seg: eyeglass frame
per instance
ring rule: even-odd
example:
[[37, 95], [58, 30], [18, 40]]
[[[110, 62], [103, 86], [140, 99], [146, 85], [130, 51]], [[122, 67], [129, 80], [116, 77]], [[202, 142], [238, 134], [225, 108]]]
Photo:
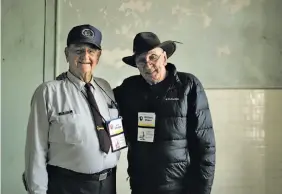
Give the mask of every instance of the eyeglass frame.
[[[143, 55], [145, 55], [144, 58], [145, 60], [142, 65], [143, 66], [150, 62], [152, 63], [156, 63], [158, 61], [165, 51], [163, 50], [161, 54], [157, 55], [153, 53], [151, 54], [150, 53], [149, 60], [148, 62], [147, 59], [148, 52], [145, 52], [138, 55], [136, 55], [135, 60], [136, 65], [137, 67], [140, 66], [140, 63], [137, 63], [138, 59], [142, 56], [143, 59]], [[150, 59], [150, 55], [151, 57], [152, 55], [157, 56], [155, 59]]]

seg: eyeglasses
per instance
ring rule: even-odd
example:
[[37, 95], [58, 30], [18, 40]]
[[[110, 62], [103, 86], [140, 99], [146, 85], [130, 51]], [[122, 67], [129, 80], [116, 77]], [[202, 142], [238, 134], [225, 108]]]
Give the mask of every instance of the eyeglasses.
[[139, 55], [137, 55], [135, 61], [137, 65], [143, 65], [149, 63], [156, 63], [162, 55], [164, 52], [163, 50], [162, 53], [158, 55], [154, 53], [149, 54], [147, 53], [143, 53]]

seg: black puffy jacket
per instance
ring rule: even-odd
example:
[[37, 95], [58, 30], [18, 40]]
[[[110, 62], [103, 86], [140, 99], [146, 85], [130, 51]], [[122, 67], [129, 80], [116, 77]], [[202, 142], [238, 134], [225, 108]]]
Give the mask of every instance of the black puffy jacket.
[[[177, 194], [210, 194], [211, 189], [213, 182], [215, 167], [215, 142], [211, 116], [205, 92], [199, 80], [192, 74], [177, 72], [174, 65], [168, 63], [167, 68], [169, 73], [168, 77], [162, 82], [152, 86], [146, 83], [140, 75], [129, 77], [121, 85], [113, 90], [123, 118], [124, 127], [128, 143], [128, 172], [130, 179], [130, 185], [133, 193], [148, 194], [166, 194], [170, 193]], [[153, 143], [141, 142], [137, 141], [138, 117], [138, 112], [154, 112], [156, 116], [155, 138]]]

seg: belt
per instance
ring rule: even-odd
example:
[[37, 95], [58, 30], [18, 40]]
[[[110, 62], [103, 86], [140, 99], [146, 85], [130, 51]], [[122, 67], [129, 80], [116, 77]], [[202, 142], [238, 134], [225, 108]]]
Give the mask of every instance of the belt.
[[76, 179], [90, 180], [99, 181], [105, 180], [108, 177], [113, 173], [113, 169], [107, 169], [102, 171], [98, 173], [90, 174], [81, 173], [55, 166], [49, 165], [47, 165], [47, 168], [48, 176], [52, 176], [53, 175], [57, 177], [59, 176], [70, 177]]

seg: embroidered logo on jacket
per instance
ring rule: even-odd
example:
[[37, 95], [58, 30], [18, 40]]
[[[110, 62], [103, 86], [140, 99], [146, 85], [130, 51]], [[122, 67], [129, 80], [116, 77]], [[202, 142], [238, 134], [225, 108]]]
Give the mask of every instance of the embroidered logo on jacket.
[[171, 101], [176, 101], [180, 99], [178, 98], [167, 98], [164, 100]]

